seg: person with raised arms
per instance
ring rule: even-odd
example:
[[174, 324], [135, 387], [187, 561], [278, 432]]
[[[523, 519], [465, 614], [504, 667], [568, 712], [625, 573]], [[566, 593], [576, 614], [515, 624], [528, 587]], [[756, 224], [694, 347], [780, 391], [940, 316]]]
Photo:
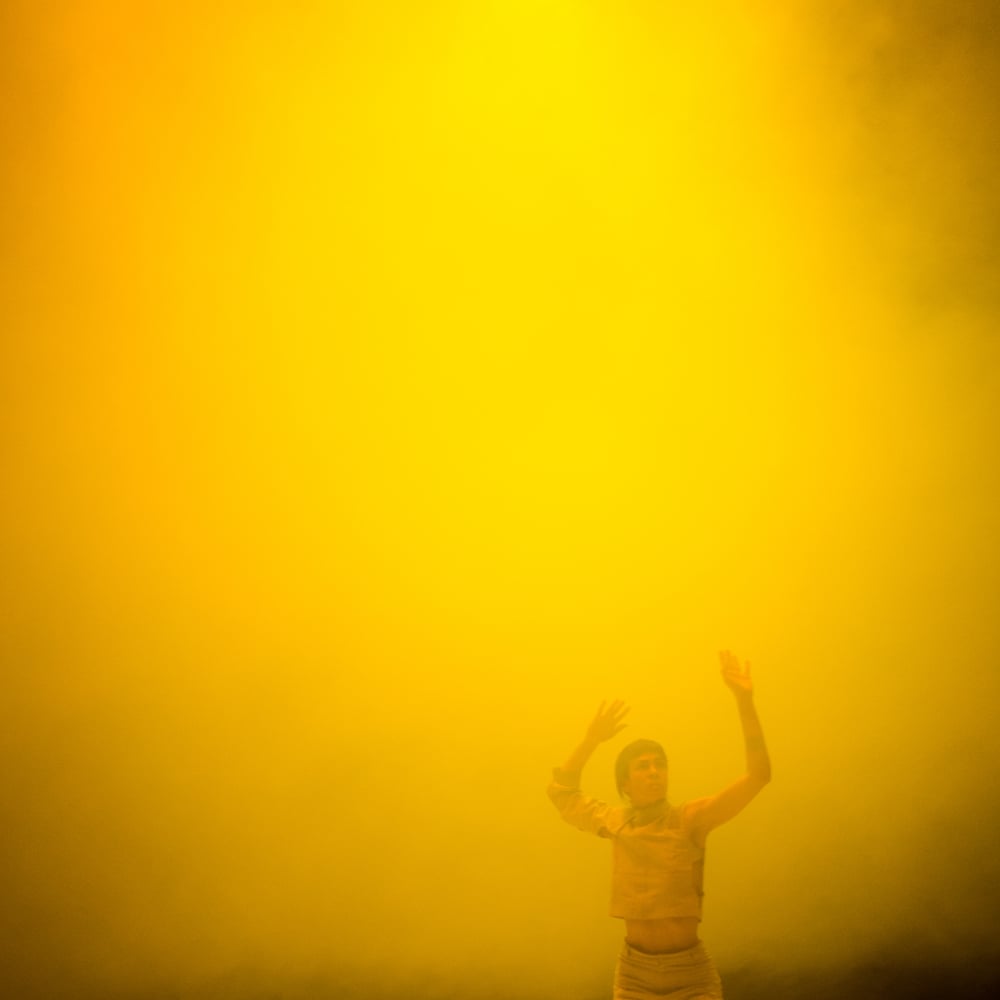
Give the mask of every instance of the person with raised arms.
[[720, 653], [722, 679], [734, 694], [745, 741], [746, 771], [718, 794], [673, 806], [668, 801], [668, 761], [661, 744], [645, 738], [631, 742], [619, 752], [615, 765], [616, 786], [628, 805], [615, 807], [587, 796], [580, 789], [581, 771], [597, 747], [623, 731], [628, 707], [618, 700], [601, 705], [588, 727], [581, 743], [555, 772], [547, 794], [564, 819], [579, 829], [612, 840], [613, 862], [611, 916], [624, 920], [625, 937], [614, 974], [613, 1000], [648, 1000], [662, 996], [680, 1000], [722, 1000], [720, 977], [698, 934], [702, 913], [705, 848], [709, 832], [739, 814], [771, 779], [770, 761], [754, 702], [750, 666], [727, 650]]

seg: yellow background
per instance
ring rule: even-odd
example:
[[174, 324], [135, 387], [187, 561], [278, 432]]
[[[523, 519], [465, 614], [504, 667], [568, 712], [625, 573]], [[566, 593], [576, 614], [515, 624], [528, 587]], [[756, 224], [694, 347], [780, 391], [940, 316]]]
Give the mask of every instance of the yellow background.
[[[621, 927], [606, 918], [606, 849], [558, 823], [542, 788], [603, 697], [631, 702], [630, 731], [667, 744], [675, 800], [714, 791], [743, 764], [735, 713], [716, 673], [715, 650], [729, 646], [752, 661], [776, 773], [772, 788], [710, 846], [705, 935], [721, 964], [818, 964], [894, 947], [975, 953], [995, 938], [996, 699], [997, 495], [996, 66], [988, 4], [855, 3], [820, 5], [573, 0], [393, 3], [6, 2], [3, 6], [2, 310], [4, 759], [5, 957], [25, 991], [71, 981], [122, 992], [168, 982], [192, 994], [257, 977], [413, 976], [517, 982], [518, 997], [601, 993]], [[587, 772], [593, 791], [612, 797], [611, 748]]]

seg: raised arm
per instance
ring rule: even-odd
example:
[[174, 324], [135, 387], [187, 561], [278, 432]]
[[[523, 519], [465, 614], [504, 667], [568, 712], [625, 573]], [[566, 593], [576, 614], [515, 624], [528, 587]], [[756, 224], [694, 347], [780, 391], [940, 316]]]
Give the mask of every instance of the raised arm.
[[770, 781], [771, 773], [770, 760], [753, 698], [753, 686], [748, 662], [742, 665], [734, 654], [727, 650], [719, 653], [723, 680], [734, 694], [744, 738], [746, 762], [745, 773], [734, 782], [716, 795], [690, 803], [686, 820], [702, 839], [711, 830], [736, 816], [761, 790]]
[[624, 728], [623, 720], [629, 709], [620, 701], [614, 701], [607, 705], [603, 702], [587, 728], [584, 738], [560, 767], [555, 769], [553, 779], [548, 788], [549, 797], [565, 821], [581, 830], [607, 836], [607, 826], [614, 811], [613, 807], [584, 795], [580, 789], [580, 780], [582, 769], [599, 744], [610, 739]]
[[625, 728], [623, 720], [630, 710], [622, 701], [616, 700], [607, 705], [604, 701], [588, 726], [583, 739], [558, 770], [566, 777], [573, 777], [578, 782], [583, 768], [598, 745], [612, 738]]

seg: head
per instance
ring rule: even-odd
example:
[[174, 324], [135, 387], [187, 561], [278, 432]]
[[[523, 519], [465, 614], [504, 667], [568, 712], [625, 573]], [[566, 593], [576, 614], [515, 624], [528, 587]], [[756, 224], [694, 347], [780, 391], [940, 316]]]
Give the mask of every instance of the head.
[[620, 795], [627, 796], [633, 806], [640, 807], [665, 799], [667, 788], [667, 757], [661, 745], [653, 740], [641, 739], [626, 745], [618, 755], [615, 766], [616, 784]]

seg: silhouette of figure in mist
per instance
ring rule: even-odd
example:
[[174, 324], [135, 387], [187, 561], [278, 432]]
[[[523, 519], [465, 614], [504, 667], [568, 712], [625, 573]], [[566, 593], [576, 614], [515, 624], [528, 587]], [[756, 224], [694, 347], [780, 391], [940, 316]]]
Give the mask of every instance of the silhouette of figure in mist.
[[555, 772], [547, 793], [564, 819], [576, 827], [613, 841], [613, 869], [611, 915], [624, 920], [626, 934], [614, 974], [614, 1000], [647, 1000], [654, 997], [670, 997], [676, 1000], [721, 1000], [723, 993], [715, 965], [699, 939], [698, 926], [702, 916], [703, 874], [706, 839], [710, 831], [739, 814], [770, 780], [770, 760], [754, 704], [749, 662], [742, 665], [730, 651], [720, 652], [722, 678], [735, 697], [745, 741], [746, 772], [719, 793], [674, 807], [667, 802], [667, 757], [659, 743], [644, 738], [628, 744], [619, 754], [615, 766], [616, 787], [629, 804], [619, 808], [588, 797], [579, 789], [582, 769], [596, 748], [626, 728], [623, 721], [629, 710], [622, 701], [602, 703], [586, 731], [583, 741]]

